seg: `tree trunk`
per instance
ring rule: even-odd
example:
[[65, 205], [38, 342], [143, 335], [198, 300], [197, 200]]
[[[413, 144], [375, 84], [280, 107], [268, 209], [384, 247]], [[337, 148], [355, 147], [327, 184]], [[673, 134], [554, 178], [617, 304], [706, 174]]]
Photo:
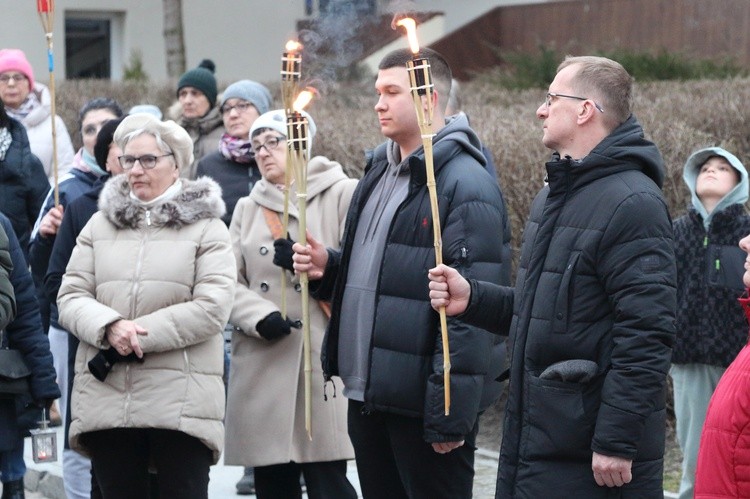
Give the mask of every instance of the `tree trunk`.
[[184, 73], [186, 69], [184, 36], [182, 18], [182, 0], [162, 0], [163, 4], [164, 18], [164, 34], [167, 68], [167, 73], [170, 78], [177, 78]]

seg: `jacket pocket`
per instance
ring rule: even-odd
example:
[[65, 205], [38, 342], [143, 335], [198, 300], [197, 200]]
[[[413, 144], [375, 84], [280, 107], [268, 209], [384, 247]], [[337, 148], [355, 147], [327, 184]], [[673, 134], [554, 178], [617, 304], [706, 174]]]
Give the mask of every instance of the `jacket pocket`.
[[576, 268], [580, 255], [580, 251], [576, 251], [570, 255], [561, 279], [556, 298], [554, 308], [552, 322], [552, 331], [557, 334], [561, 334], [567, 332], [570, 312], [570, 303]]
[[711, 245], [707, 254], [707, 278], [710, 285], [739, 291], [740, 292], [744, 291], [745, 287], [742, 281], [742, 277], [745, 271], [744, 265], [747, 254], [737, 246], [719, 245]]
[[591, 396], [591, 391], [596, 390], [597, 382], [586, 384], [564, 382], [555, 380], [546, 380], [530, 375], [526, 375], [527, 388], [526, 435], [523, 454], [529, 459], [549, 459], [556, 458], [573, 459], [590, 459], [593, 434], [596, 417], [595, 411], [587, 410], [586, 398]]

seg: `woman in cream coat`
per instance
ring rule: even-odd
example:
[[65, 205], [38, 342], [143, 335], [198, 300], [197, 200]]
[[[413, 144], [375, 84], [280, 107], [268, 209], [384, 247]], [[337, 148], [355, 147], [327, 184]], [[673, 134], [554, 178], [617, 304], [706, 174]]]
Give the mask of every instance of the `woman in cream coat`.
[[156, 466], [159, 497], [207, 498], [209, 466], [218, 460], [224, 437], [223, 338], [222, 331], [230, 311], [237, 276], [228, 230], [220, 218], [225, 209], [218, 186], [209, 178], [192, 181], [179, 178], [179, 168], [192, 160], [192, 142], [183, 128], [170, 121], [164, 123], [147, 114], [125, 117], [113, 137], [124, 153], [119, 158], [125, 173], [111, 179], [100, 194], [99, 210], [82, 230], [66, 270], [58, 296], [60, 324], [79, 338], [72, 398], [71, 447], [92, 457], [92, 469], [105, 499], [148, 497], [148, 468]]
[[[357, 497], [346, 477], [346, 460], [355, 457], [347, 432], [347, 404], [338, 387], [329, 385], [324, 388], [320, 361], [320, 349], [328, 317], [312, 298], [310, 308], [313, 377], [311, 441], [305, 430], [304, 407], [303, 337], [297, 321], [301, 318], [301, 302], [297, 277], [287, 271], [287, 320], [280, 315], [280, 266], [291, 269], [291, 241], [279, 237], [286, 158], [286, 119], [282, 109], [263, 114], [254, 122], [250, 134], [258, 165], [264, 178], [256, 183], [249, 196], [241, 199], [235, 209], [230, 229], [238, 270], [238, 284], [230, 322], [234, 325], [226, 423], [226, 446], [225, 463], [255, 467], [256, 492], [258, 498], [288, 498], [301, 497], [299, 477], [303, 472], [309, 498], [340, 498]], [[324, 244], [337, 248], [344, 226], [345, 215], [357, 180], [347, 178], [339, 164], [324, 157], [314, 157], [309, 161], [307, 191], [307, 227], [313, 233], [320, 234]], [[298, 232], [298, 211], [291, 192], [289, 234], [296, 239]], [[310, 136], [314, 134], [315, 126], [310, 118]]]

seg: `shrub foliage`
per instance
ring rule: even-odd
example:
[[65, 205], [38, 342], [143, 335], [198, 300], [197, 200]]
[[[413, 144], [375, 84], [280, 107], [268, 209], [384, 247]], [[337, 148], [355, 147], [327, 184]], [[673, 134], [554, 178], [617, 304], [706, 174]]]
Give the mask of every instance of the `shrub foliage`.
[[[665, 160], [666, 176], [664, 191], [673, 218], [683, 214], [690, 198], [681, 178], [683, 164], [692, 151], [702, 147], [721, 146], [734, 153], [747, 165], [750, 158], [750, 97], [750, 80], [745, 77], [721, 80], [698, 80], [637, 83], [634, 111], [644, 128], [647, 137], [658, 145]], [[493, 154], [512, 223], [515, 256], [531, 201], [543, 184], [544, 164], [551, 154], [541, 143], [541, 124], [534, 113], [544, 97], [544, 89], [505, 89], [490, 79], [478, 78], [462, 85], [464, 109], [469, 116], [473, 127]], [[313, 153], [327, 156], [342, 163], [350, 176], [357, 177], [362, 175], [364, 151], [375, 146], [382, 141], [373, 107], [377, 100], [371, 80], [366, 83], [333, 83], [312, 103], [310, 110], [318, 127]], [[99, 80], [62, 81], [57, 94], [58, 110], [79, 146], [81, 136], [75, 131], [77, 111], [87, 99], [105, 95], [117, 99], [125, 110], [137, 103], [153, 103], [166, 112], [175, 99], [174, 84], [146, 84], [142, 82], [111, 83]], [[276, 104], [280, 105], [278, 85], [269, 84], [276, 97]]]

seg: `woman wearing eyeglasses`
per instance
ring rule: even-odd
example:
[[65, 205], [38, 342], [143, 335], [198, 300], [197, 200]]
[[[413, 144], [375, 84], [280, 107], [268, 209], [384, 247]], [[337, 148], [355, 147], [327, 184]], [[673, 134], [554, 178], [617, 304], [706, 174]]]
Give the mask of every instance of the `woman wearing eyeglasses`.
[[[70, 447], [90, 456], [94, 473], [104, 498], [148, 497], [148, 467], [156, 467], [159, 497], [207, 498], [209, 466], [217, 462], [223, 446], [224, 389], [223, 384], [223, 330], [233, 302], [236, 272], [228, 230], [220, 218], [225, 210], [218, 185], [207, 177], [193, 181], [180, 178], [180, 169], [191, 164], [194, 146], [187, 132], [172, 121], [162, 122], [145, 113], [126, 117], [115, 131], [115, 141], [124, 153], [118, 158], [125, 173], [109, 180], [99, 198], [99, 209], [79, 234], [58, 294], [59, 323], [79, 339], [71, 408]], [[114, 350], [119, 360], [95, 378], [88, 364], [102, 350]]]
[[[336, 379], [337, 386], [327, 385], [325, 402], [320, 357], [321, 344], [328, 318], [322, 307], [311, 298], [310, 311], [313, 369], [312, 396], [312, 441], [308, 438], [305, 427], [303, 341], [300, 325], [301, 307], [298, 279], [293, 273], [291, 243], [280, 225], [284, 204], [284, 182], [286, 167], [286, 116], [282, 109], [263, 114], [255, 121], [250, 132], [253, 149], [263, 178], [255, 184], [249, 196], [239, 199], [229, 228], [238, 269], [238, 283], [230, 321], [234, 326], [227, 410], [225, 463], [255, 467], [255, 485], [258, 498], [301, 498], [300, 474], [304, 475], [308, 496], [312, 498], [354, 498], [357, 494], [346, 478], [346, 460], [355, 456], [347, 433], [347, 403], [341, 392], [340, 380]], [[343, 231], [346, 213], [356, 182], [345, 175], [340, 164], [318, 155], [308, 163], [307, 202], [307, 228], [329, 247], [337, 247]], [[293, 185], [290, 197], [288, 233], [296, 239], [299, 228], [295, 189]], [[287, 318], [281, 315], [280, 266], [287, 269]], [[315, 123], [309, 118], [310, 135], [308, 146], [315, 132]]]
[[[33, 154], [40, 159], [50, 183], [54, 182], [52, 132], [51, 97], [48, 87], [34, 80], [33, 70], [23, 51], [16, 49], [1, 49], [0, 54], [0, 98], [3, 102], [9, 115], [23, 124], [26, 129]], [[57, 152], [58, 176], [62, 175], [71, 168], [74, 156], [74, 149], [68, 132], [62, 118], [54, 115]]]
[[227, 212], [222, 218], [228, 226], [231, 220], [234, 207], [240, 198], [248, 195], [253, 186], [261, 177], [255, 158], [249, 136], [250, 128], [258, 117], [269, 110], [272, 100], [269, 90], [261, 84], [250, 80], [241, 80], [229, 85], [222, 96], [219, 109], [221, 113], [225, 130], [219, 142], [218, 149], [199, 160], [197, 168], [197, 177], [208, 176], [215, 180], [222, 187], [222, 195], [227, 207]]
[[[235, 206], [240, 198], [248, 195], [256, 182], [261, 178], [249, 136], [250, 128], [258, 117], [269, 110], [272, 100], [269, 90], [261, 84], [250, 80], [241, 80], [229, 85], [222, 96], [219, 107], [225, 130], [219, 142], [218, 149], [198, 161], [196, 177], [209, 176], [220, 185], [227, 210], [222, 219], [229, 227]], [[255, 493], [253, 468], [246, 468], [242, 477], [236, 485], [238, 493], [249, 495]], [[230, 368], [229, 352], [232, 326], [228, 324], [225, 330], [226, 347], [224, 380], [227, 384]]]

